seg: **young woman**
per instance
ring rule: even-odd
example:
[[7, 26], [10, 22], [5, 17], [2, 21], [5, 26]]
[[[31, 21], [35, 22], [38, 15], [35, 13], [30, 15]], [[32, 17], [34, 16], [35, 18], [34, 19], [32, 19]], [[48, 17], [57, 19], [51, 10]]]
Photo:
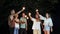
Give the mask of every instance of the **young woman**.
[[39, 17], [36, 13], [35, 18], [31, 17], [31, 13], [29, 13], [29, 16], [30, 18], [33, 22], [33, 27], [32, 25], [33, 33], [34, 34], [41, 34], [41, 27], [40, 26], [41, 22]]
[[15, 18], [14, 19], [15, 23], [14, 34], [18, 34], [19, 30], [19, 24], [20, 22], [18, 18], [18, 14], [15, 14]]
[[38, 11], [37, 13], [40, 17], [40, 19], [44, 20], [44, 24], [42, 25], [44, 25], [44, 29], [42, 30], [44, 30], [44, 34], [50, 34], [50, 29], [52, 33], [53, 30], [52, 27], [53, 27], [53, 23], [51, 18], [49, 14], [47, 13], [46, 12], [46, 17], [43, 17], [41, 14], [40, 16]]

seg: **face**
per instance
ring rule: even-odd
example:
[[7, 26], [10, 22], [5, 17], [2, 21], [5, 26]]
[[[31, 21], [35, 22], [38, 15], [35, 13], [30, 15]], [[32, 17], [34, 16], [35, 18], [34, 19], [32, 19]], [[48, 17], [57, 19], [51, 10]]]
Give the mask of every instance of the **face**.
[[16, 13], [15, 12], [13, 9], [11, 12], [12, 15]]
[[22, 17], [25, 17], [25, 13], [22, 13]]
[[49, 16], [49, 14], [47, 12], [46, 15], [47, 19]]
[[36, 14], [35, 17], [38, 18], [40, 17]]

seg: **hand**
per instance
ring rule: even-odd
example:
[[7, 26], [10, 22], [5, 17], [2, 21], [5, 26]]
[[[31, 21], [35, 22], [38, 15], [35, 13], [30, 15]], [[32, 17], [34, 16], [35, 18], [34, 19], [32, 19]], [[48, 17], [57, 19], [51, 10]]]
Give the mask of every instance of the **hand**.
[[22, 24], [26, 23], [22, 20], [21, 23]]
[[29, 13], [29, 16], [31, 16], [31, 13]]
[[24, 16], [27, 17], [27, 15]]
[[27, 27], [26, 30], [27, 32]]
[[27, 15], [24, 16], [28, 19], [29, 19]]
[[38, 12], [38, 9], [36, 9], [36, 12]]
[[53, 29], [51, 27], [51, 32], [53, 32]]
[[25, 7], [23, 7], [23, 10], [25, 10]]
[[23, 7], [21, 11], [24, 11], [25, 9], [25, 7]]
[[26, 18], [29, 19], [29, 17]]
[[36, 9], [36, 13], [39, 15], [38, 9]]

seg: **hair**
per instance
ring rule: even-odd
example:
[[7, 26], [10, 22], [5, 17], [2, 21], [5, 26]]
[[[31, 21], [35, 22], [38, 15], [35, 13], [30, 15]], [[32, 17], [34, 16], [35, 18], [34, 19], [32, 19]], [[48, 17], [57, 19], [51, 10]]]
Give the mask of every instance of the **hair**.
[[[38, 18], [41, 23], [41, 20], [38, 14], [34, 14], [36, 15], [34, 16], [38, 15]], [[35, 18], [36, 18], [37, 17], [35, 17]]]
[[47, 12], [45, 13], [49, 15], [48, 17], [50, 18], [51, 16], [51, 14]]

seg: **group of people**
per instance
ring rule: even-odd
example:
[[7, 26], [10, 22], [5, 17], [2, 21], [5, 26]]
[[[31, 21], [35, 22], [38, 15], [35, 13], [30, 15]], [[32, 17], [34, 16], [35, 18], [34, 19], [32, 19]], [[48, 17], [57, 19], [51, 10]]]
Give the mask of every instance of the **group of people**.
[[[46, 17], [45, 17], [40, 14], [39, 13], [37, 8], [36, 11], [35, 18], [32, 17], [30, 12], [28, 13], [28, 17], [23, 11], [25, 10], [25, 7], [23, 7], [22, 10], [16, 13], [15, 12], [14, 10], [11, 11], [11, 15], [9, 15], [8, 22], [10, 30], [10, 34], [23, 34], [27, 34], [27, 19], [29, 19], [30, 18], [33, 22], [32, 31], [33, 29], [33, 34], [41, 34], [41, 24], [41, 20], [44, 20], [44, 23], [42, 24], [44, 27], [43, 28], [44, 34], [50, 34], [50, 30], [52, 33], [53, 29], [52, 26], [53, 28], [53, 23], [51, 17], [49, 13], [46, 13]], [[23, 13], [22, 12], [22, 17], [19, 19], [18, 17], [20, 16], [18, 16], [22, 11]], [[19, 32], [20, 29], [20, 33]]]

